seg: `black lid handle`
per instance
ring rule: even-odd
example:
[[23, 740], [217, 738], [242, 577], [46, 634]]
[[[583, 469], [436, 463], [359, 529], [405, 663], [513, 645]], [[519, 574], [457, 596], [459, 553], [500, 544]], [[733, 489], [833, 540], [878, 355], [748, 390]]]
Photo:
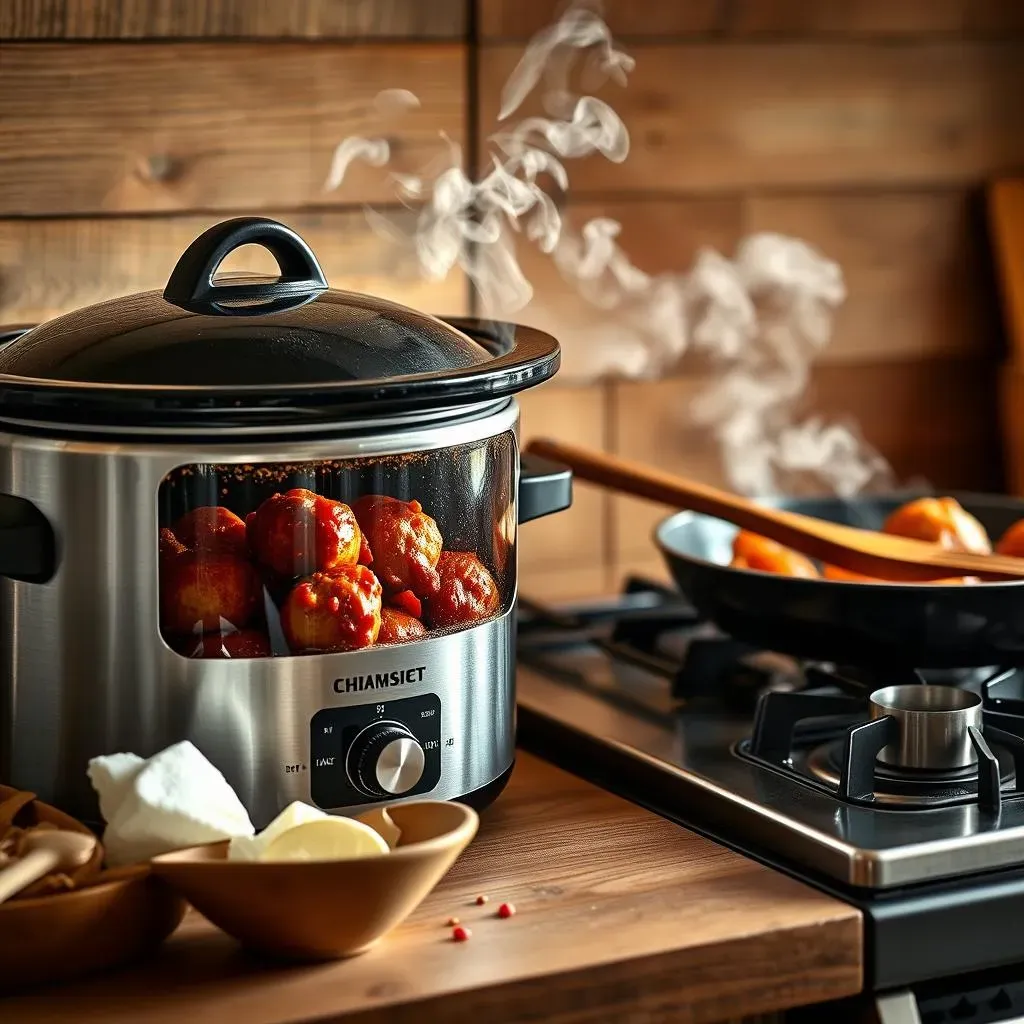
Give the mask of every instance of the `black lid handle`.
[[[232, 219], [213, 226], [193, 241], [181, 256], [169, 278], [163, 294], [165, 300], [191, 312], [212, 315], [251, 316], [292, 308], [307, 302], [329, 286], [313, 252], [298, 234], [283, 224], [266, 218], [245, 217]], [[280, 279], [273, 281], [215, 284], [213, 279], [221, 263], [232, 251], [246, 244], [261, 244], [273, 254], [280, 269]]]

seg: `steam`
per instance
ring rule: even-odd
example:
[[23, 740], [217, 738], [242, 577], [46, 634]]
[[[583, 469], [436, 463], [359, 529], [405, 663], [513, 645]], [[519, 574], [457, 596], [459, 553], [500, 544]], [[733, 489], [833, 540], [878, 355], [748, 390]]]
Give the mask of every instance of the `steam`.
[[[374, 231], [414, 248], [423, 274], [429, 280], [441, 280], [457, 267], [472, 281], [484, 312], [495, 319], [510, 316], [530, 304], [534, 293], [517, 260], [514, 235], [521, 234], [561, 265], [571, 269], [578, 258], [581, 244], [590, 253], [593, 242], [605, 242], [593, 251], [624, 273], [630, 264], [624, 254], [613, 254], [606, 241], [614, 236], [602, 223], [586, 227], [577, 242], [566, 230], [555, 201], [543, 185], [549, 179], [562, 193], [569, 190], [569, 177], [564, 161], [597, 154], [619, 164], [629, 152], [629, 132], [610, 105], [593, 96], [573, 96], [568, 86], [572, 70], [581, 57], [585, 58], [585, 72], [596, 78], [611, 79], [623, 85], [635, 62], [615, 46], [607, 26], [592, 9], [571, 8], [557, 24], [539, 34], [529, 45], [503, 91], [500, 121], [504, 127], [490, 137], [490, 161], [480, 181], [471, 181], [462, 169], [462, 149], [444, 136], [438, 160], [415, 175], [390, 173], [397, 200], [417, 212], [411, 233], [379, 211], [367, 212]], [[336, 148], [325, 189], [338, 189], [352, 163], [358, 159], [380, 168], [390, 161], [386, 138], [349, 137]], [[550, 83], [541, 103], [548, 116], [532, 115], [506, 127], [506, 123], [543, 79]], [[397, 115], [416, 106], [405, 90], [387, 90], [374, 100], [375, 109]], [[597, 255], [590, 255], [591, 270]]]
[[[379, 210], [365, 209], [371, 228], [389, 240], [412, 248], [425, 279], [441, 280], [458, 267], [470, 278], [485, 316], [505, 320], [529, 307], [535, 295], [517, 257], [517, 235], [547, 255], [583, 301], [581, 339], [563, 345], [564, 362], [576, 376], [654, 378], [676, 367], [687, 352], [702, 355], [716, 370], [709, 385], [690, 406], [691, 419], [716, 437], [730, 484], [743, 493], [764, 494], [825, 489], [843, 496], [893, 484], [889, 467], [849, 424], [797, 418], [794, 410], [807, 389], [811, 364], [830, 339], [834, 312], [846, 297], [840, 267], [802, 241], [767, 232], [745, 238], [731, 258], [703, 249], [690, 270], [649, 275], [634, 265], [620, 243], [621, 224], [611, 218], [595, 217], [576, 230], [564, 221], [555, 196], [570, 191], [569, 161], [590, 156], [620, 163], [629, 156], [629, 132], [611, 105], [589, 94], [576, 95], [572, 82], [626, 84], [635, 60], [619, 48], [594, 8], [575, 6], [531, 41], [502, 91], [498, 130], [489, 137], [485, 172], [474, 182], [462, 171], [462, 149], [443, 134], [437, 156], [415, 174], [388, 172], [397, 200], [415, 214], [411, 232]], [[337, 189], [355, 160], [383, 169], [391, 161], [389, 144], [385, 137], [344, 139], [335, 151], [325, 188]], [[420, 101], [405, 89], [380, 92], [373, 105], [382, 120], [414, 114]], [[535, 111], [509, 121], [542, 86]]]
[[342, 183], [351, 164], [356, 160], [362, 160], [374, 167], [383, 167], [390, 161], [390, 147], [385, 139], [367, 139], [359, 137], [349, 137], [336, 147], [325, 186], [327, 190], [337, 189]]
[[794, 406], [806, 390], [813, 361], [831, 337], [832, 314], [846, 296], [840, 268], [801, 241], [764, 232], [742, 241], [732, 261], [707, 250], [701, 253], [686, 284], [694, 315], [692, 341], [726, 364], [724, 371], [694, 402], [690, 411], [694, 421], [712, 430], [719, 443], [727, 475], [733, 488], [749, 494], [795, 493], [825, 489], [842, 497], [893, 486], [892, 474], [884, 458], [861, 439], [852, 424], [828, 423], [815, 416], [798, 423], [793, 416]]
[[556, 24], [538, 33], [531, 41], [502, 91], [499, 121], [503, 121], [518, 109], [546, 73], [551, 87], [545, 97], [545, 107], [552, 113], [563, 112], [569, 100], [568, 77], [574, 51], [590, 51], [590, 67], [625, 87], [628, 74], [635, 67], [635, 61], [617, 48], [607, 26], [594, 10], [578, 5], [568, 10]]

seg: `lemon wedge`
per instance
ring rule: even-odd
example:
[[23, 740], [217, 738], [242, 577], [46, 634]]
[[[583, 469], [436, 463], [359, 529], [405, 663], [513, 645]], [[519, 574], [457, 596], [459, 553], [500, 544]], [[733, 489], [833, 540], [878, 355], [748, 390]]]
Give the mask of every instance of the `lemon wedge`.
[[228, 860], [241, 860], [252, 861], [259, 860], [262, 853], [271, 842], [286, 831], [312, 820], [321, 820], [327, 817], [326, 813], [305, 803], [295, 801], [287, 806], [262, 832], [252, 836], [236, 836], [231, 839], [228, 851]]
[[391, 850], [384, 838], [371, 827], [358, 821], [342, 817], [329, 817], [299, 824], [276, 836], [259, 854], [259, 861], [324, 861], [354, 859], [388, 854]]

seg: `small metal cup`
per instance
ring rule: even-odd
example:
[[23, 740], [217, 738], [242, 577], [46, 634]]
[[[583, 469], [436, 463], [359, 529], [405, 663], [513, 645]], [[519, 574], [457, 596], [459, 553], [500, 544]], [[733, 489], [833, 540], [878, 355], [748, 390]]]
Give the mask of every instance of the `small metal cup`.
[[871, 719], [892, 716], [899, 724], [900, 740], [883, 748], [877, 758], [881, 763], [900, 768], [938, 770], [962, 769], [977, 763], [977, 756], [968, 734], [968, 726], [982, 727], [982, 700], [976, 693], [949, 686], [935, 685], [898, 685], [875, 690], [869, 697]]

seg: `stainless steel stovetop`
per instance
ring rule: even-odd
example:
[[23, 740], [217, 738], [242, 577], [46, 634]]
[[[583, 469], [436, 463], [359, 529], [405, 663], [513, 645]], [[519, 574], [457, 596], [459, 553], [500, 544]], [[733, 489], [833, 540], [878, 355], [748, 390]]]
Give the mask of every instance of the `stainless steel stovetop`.
[[[1018, 795], [1017, 778], [1024, 779], [1024, 679], [1019, 672], [989, 670], [924, 677], [907, 669], [873, 673], [806, 663], [749, 648], [701, 623], [679, 595], [637, 580], [625, 596], [606, 602], [556, 609], [521, 601], [518, 688], [520, 733], [523, 745], [654, 809], [865, 909], [869, 983], [875, 990], [1024, 960], [1024, 937], [1017, 925], [1024, 911], [1024, 795]], [[875, 760], [896, 726], [872, 720], [867, 696], [881, 686], [918, 686], [923, 682], [976, 694], [958, 702], [978, 705], [970, 738], [977, 764], [905, 769]]]
[[675, 803], [681, 815], [693, 814], [812, 870], [857, 887], [887, 888], [1024, 863], [1024, 803], [1004, 801], [1001, 813], [995, 816], [981, 809], [977, 801], [932, 809], [885, 809], [881, 807], [847, 805], [796, 778], [739, 755], [736, 746], [750, 736], [751, 720], [679, 710], [656, 722], [575, 687], [568, 687], [526, 666], [518, 674], [518, 703], [522, 707], [652, 768], [662, 775], [660, 799]]

